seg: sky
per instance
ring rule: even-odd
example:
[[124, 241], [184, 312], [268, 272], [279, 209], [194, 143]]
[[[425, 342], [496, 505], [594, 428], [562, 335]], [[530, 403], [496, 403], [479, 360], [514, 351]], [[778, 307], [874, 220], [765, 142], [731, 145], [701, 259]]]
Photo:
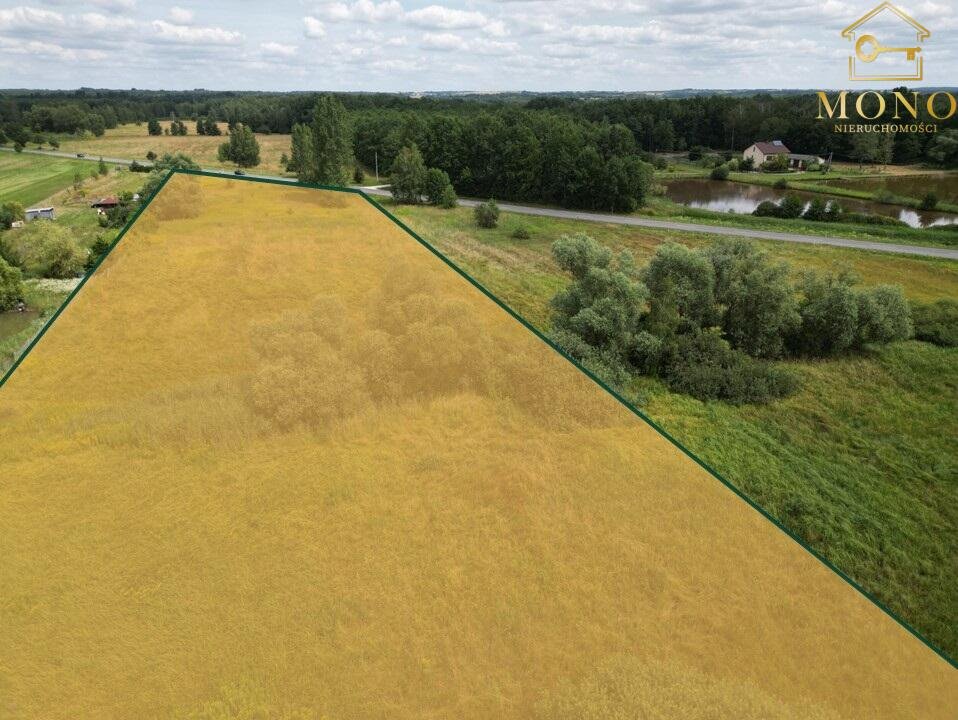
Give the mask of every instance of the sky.
[[[872, 8], [878, 0], [796, 0], [787, 4], [733, 0], [208, 0], [201, 2], [153, 0], [34, 0], [28, 5], [0, 0], [0, 87], [69, 89], [78, 87], [171, 89], [395, 91], [645, 91], [687, 88], [855, 88], [847, 76], [852, 42], [841, 37], [841, 30]], [[953, 0], [908, 0], [897, 5], [933, 32], [922, 48], [926, 85], [958, 86], [958, 3]], [[903, 56], [883, 53], [882, 62]], [[877, 88], [902, 83], [870, 83]]]

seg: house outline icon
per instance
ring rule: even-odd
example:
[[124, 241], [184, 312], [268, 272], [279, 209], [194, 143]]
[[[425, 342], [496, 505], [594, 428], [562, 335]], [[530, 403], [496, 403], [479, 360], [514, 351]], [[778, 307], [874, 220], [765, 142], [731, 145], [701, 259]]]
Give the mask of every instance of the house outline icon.
[[[910, 16], [886, 0], [844, 29], [841, 33], [842, 37], [853, 41], [859, 28], [884, 11], [889, 10], [901, 20], [911, 26], [916, 31], [916, 42], [920, 43], [932, 36], [930, 31]], [[923, 58], [920, 54], [920, 46], [914, 61], [914, 72], [909, 75], [863, 75], [858, 72], [855, 54], [850, 55], [848, 59], [849, 79], [853, 81], [906, 81], [923, 79]]]

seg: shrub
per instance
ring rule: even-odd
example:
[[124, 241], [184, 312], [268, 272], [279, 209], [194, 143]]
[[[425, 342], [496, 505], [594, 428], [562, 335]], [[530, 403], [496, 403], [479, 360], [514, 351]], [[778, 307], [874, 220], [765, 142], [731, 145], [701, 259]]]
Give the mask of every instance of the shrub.
[[441, 204], [442, 196], [447, 186], [451, 184], [448, 174], [443, 170], [436, 168], [430, 168], [426, 171], [423, 186], [423, 193], [430, 204], [437, 205]]
[[688, 159], [691, 161], [696, 161], [702, 158], [706, 151], [704, 147], [700, 145], [696, 145], [691, 147], [688, 153]]
[[728, 179], [729, 173], [729, 169], [727, 165], [721, 165], [716, 167], [711, 171], [710, 176], [712, 180], [716, 180], [723, 181]]
[[753, 215], [761, 217], [780, 217], [781, 215], [780, 209], [778, 203], [767, 200], [761, 202], [752, 213]]
[[803, 219], [814, 221], [822, 221], [826, 220], [828, 207], [828, 203], [824, 199], [816, 197], [812, 199], [803, 214]]
[[791, 394], [798, 386], [797, 378], [786, 371], [750, 357], [743, 352], [734, 349], [715, 331], [698, 331], [678, 336], [663, 348], [662, 374], [670, 388], [702, 400], [722, 400], [732, 403], [762, 403]]
[[896, 218], [877, 214], [845, 213], [841, 217], [841, 221], [848, 223], [890, 226], [901, 227], [907, 227], [907, 223]]
[[4, 311], [12, 308], [23, 295], [24, 289], [22, 282], [22, 274], [20, 269], [10, 264], [0, 256], [0, 311]]
[[88, 274], [97, 266], [97, 264], [110, 247], [110, 243], [105, 240], [102, 236], [98, 236], [88, 250], [88, 257], [84, 264], [84, 272]]
[[958, 300], [944, 299], [931, 304], [915, 305], [912, 310], [912, 318], [914, 326], [914, 338], [944, 347], [958, 347]]
[[458, 199], [453, 186], [450, 184], [444, 188], [438, 204], [441, 208], [450, 209], [457, 207], [458, 203]]
[[85, 255], [78, 247], [69, 229], [53, 223], [36, 221], [32, 223], [22, 232], [18, 234], [15, 247], [11, 248], [14, 259], [25, 271], [27, 275], [35, 277], [64, 278], [76, 277], [82, 271]]
[[844, 209], [840, 202], [835, 200], [830, 201], [826, 210], [825, 219], [828, 222], [840, 222], [844, 213]]
[[[354, 170], [353, 176], [353, 180], [355, 184], [360, 185], [364, 182], [365, 178], [364, 172], [361, 167], [357, 166]], [[285, 168], [288, 162], [288, 158], [285, 160], [281, 159], [281, 165]], [[285, 153], [284, 156], [285, 159]]]
[[773, 188], [778, 189], [788, 189], [788, 184], [787, 179], [781, 178], [777, 179], [773, 185]]
[[930, 191], [923, 196], [920, 205], [920, 209], [925, 210], [934, 210], [937, 206], [939, 201], [938, 197], [935, 193]]
[[912, 336], [913, 330], [910, 307], [899, 286], [881, 285], [858, 293], [858, 336], [856, 342], [859, 346], [866, 343], [886, 343], [906, 339]]
[[660, 336], [692, 327], [707, 327], [717, 324], [718, 316], [714, 294], [715, 277], [712, 265], [707, 257], [680, 244], [668, 243], [659, 246], [648, 264], [641, 273], [641, 278], [647, 287], [651, 297], [648, 325], [651, 332]]
[[805, 204], [799, 197], [793, 194], [786, 194], [782, 199], [779, 206], [781, 217], [791, 219], [799, 218], [803, 212]]
[[151, 150], [147, 152], [145, 156], [147, 160], [152, 161], [156, 160], [157, 156], [155, 152]]
[[511, 238], [522, 240], [526, 240], [531, 238], [531, 234], [528, 229], [523, 226], [517, 226], [511, 234]]
[[486, 229], [491, 229], [497, 227], [500, 212], [495, 200], [491, 199], [476, 206], [474, 210], [474, 215], [475, 221], [478, 227]]
[[883, 188], [878, 190], [874, 194], [874, 198], [876, 202], [884, 204], [893, 204], [897, 201], [895, 195], [886, 189]]
[[3, 204], [0, 208], [0, 229], [8, 229], [12, 226], [14, 222], [22, 221], [26, 218], [23, 206], [19, 202], [11, 201]]

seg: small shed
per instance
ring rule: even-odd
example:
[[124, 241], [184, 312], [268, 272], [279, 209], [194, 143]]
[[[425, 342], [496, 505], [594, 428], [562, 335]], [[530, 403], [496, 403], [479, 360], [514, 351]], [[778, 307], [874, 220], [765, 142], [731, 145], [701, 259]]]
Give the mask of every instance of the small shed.
[[55, 219], [55, 212], [53, 207], [43, 207], [41, 208], [32, 208], [25, 210], [24, 214], [26, 221], [34, 220], [39, 218], [52, 220]]

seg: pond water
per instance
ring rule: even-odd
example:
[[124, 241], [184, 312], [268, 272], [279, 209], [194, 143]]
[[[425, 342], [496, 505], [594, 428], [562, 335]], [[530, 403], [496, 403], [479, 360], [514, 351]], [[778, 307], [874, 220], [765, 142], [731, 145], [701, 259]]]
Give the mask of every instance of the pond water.
[[849, 189], [868, 191], [874, 191], [880, 189], [885, 189], [896, 195], [920, 199], [929, 191], [933, 192], [938, 196], [939, 200], [945, 202], [958, 203], [958, 173], [938, 173], [913, 176], [897, 176], [851, 179], [829, 179], [822, 182], [826, 184]]
[[0, 340], [4, 340], [26, 329], [40, 314], [36, 311], [28, 311], [22, 312], [11, 311], [0, 313]]
[[672, 201], [692, 207], [722, 212], [734, 211], [739, 214], [750, 214], [763, 201], [779, 202], [785, 194], [794, 194], [807, 202], [816, 197], [826, 200], [837, 199], [846, 212], [883, 215], [896, 218], [915, 228], [958, 223], [958, 215], [948, 213], [919, 211], [914, 209], [849, 198], [834, 198], [823, 194], [791, 190], [782, 190], [767, 186], [752, 185], [736, 182], [699, 179], [672, 180], [666, 184], [666, 197]]

